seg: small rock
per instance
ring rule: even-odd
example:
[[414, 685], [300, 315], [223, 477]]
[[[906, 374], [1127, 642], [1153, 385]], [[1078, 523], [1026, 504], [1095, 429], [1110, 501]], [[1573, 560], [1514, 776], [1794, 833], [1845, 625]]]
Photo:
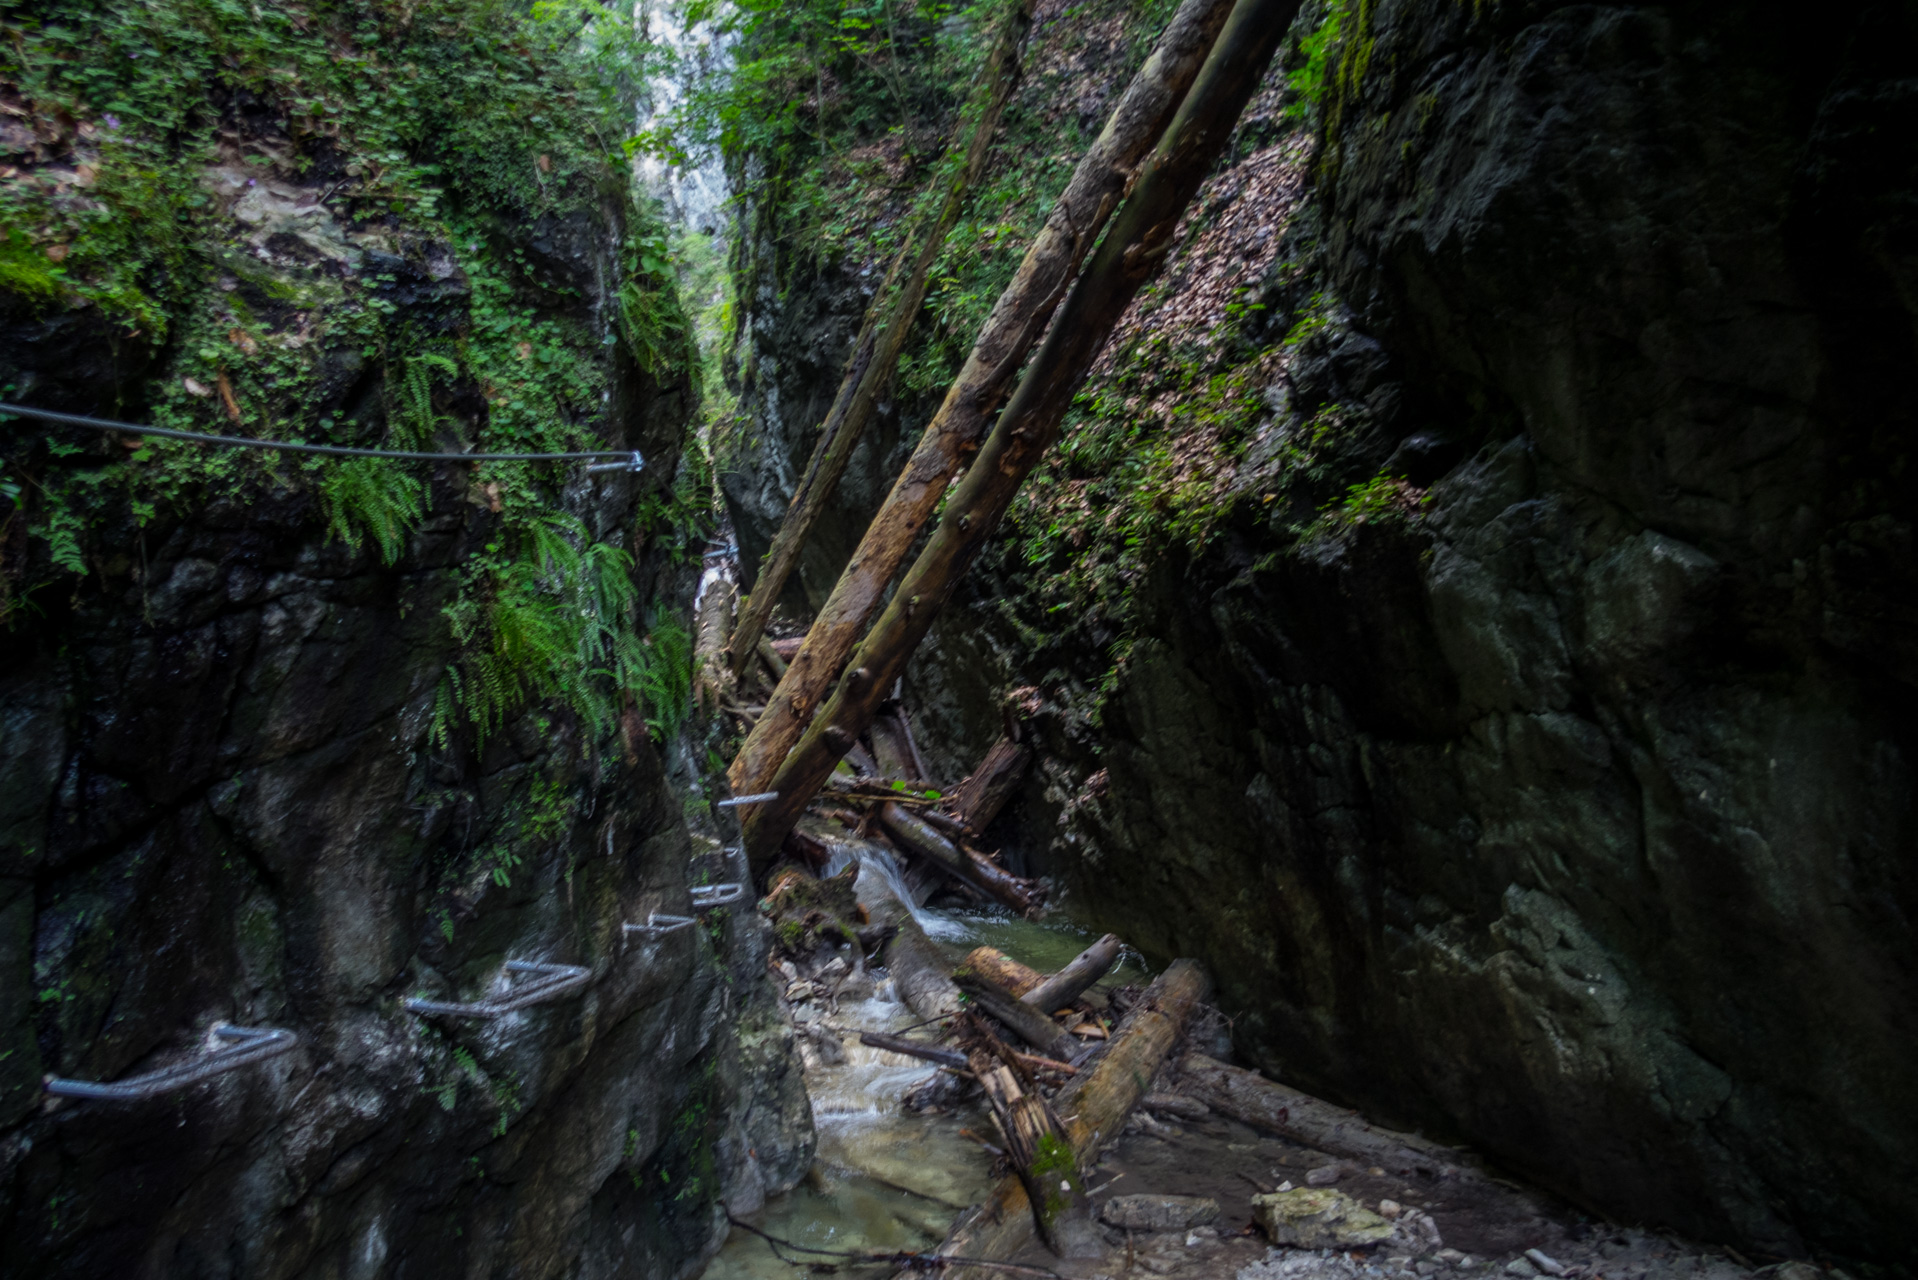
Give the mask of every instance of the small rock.
[[1403, 1207], [1397, 1201], [1389, 1199], [1383, 1199], [1379, 1202], [1378, 1209], [1379, 1214], [1388, 1219], [1397, 1219], [1403, 1211]]
[[1439, 1261], [1451, 1264], [1456, 1264], [1465, 1260], [1466, 1256], [1456, 1249], [1445, 1248], [1438, 1251], [1435, 1256]]
[[817, 980], [829, 983], [850, 972], [850, 966], [843, 956], [836, 956], [818, 971]]
[[1394, 1225], [1392, 1243], [1413, 1257], [1424, 1257], [1441, 1250], [1442, 1241], [1437, 1224], [1429, 1215], [1416, 1208], [1403, 1208]]
[[1310, 1169], [1305, 1176], [1306, 1184], [1311, 1187], [1322, 1187], [1329, 1186], [1337, 1182], [1343, 1174], [1342, 1168], [1335, 1163]]
[[1100, 1208], [1100, 1219], [1108, 1225], [1129, 1230], [1162, 1231], [1181, 1231], [1215, 1222], [1219, 1214], [1219, 1202], [1207, 1197], [1138, 1194], [1109, 1198]]
[[1254, 1217], [1275, 1244], [1287, 1244], [1309, 1249], [1367, 1246], [1380, 1243], [1392, 1235], [1393, 1225], [1346, 1194], [1330, 1190], [1299, 1189], [1255, 1196], [1252, 1201]]
[[793, 1003], [799, 1003], [812, 999], [813, 991], [811, 982], [800, 980], [796, 980], [789, 984], [784, 994], [787, 1001]]
[[1537, 1275], [1538, 1271], [1526, 1258], [1516, 1258], [1506, 1264], [1504, 1270], [1506, 1274], [1526, 1280]]
[[1294, 1189], [1294, 1184], [1288, 1180], [1280, 1183], [1275, 1190], [1278, 1192], [1286, 1192]]
[[1428, 1259], [1422, 1259], [1417, 1262], [1414, 1269], [1421, 1277], [1428, 1277], [1434, 1275], [1441, 1269], [1438, 1263]]
[[1561, 1277], [1565, 1276], [1567, 1272], [1566, 1267], [1536, 1248], [1526, 1250], [1525, 1257], [1541, 1270], [1554, 1276]]
[[[1803, 1261], [1790, 1261], [1778, 1267], [1771, 1275], [1773, 1280], [1824, 1280], [1822, 1273], [1815, 1267]], [[1625, 1251], [1621, 1248], [1618, 1252]]]
[[789, 983], [798, 981], [799, 975], [797, 968], [791, 961], [781, 961], [777, 966], [780, 972], [785, 976]]

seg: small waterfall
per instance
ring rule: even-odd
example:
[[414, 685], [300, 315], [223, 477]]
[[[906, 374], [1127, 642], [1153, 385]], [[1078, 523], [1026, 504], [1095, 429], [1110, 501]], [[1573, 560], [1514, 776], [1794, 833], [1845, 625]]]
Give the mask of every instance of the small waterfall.
[[960, 940], [969, 936], [970, 930], [963, 924], [941, 913], [918, 906], [896, 862], [886, 850], [868, 845], [854, 846], [862, 869], [878, 877], [907, 909], [913, 919], [929, 937], [947, 940]]

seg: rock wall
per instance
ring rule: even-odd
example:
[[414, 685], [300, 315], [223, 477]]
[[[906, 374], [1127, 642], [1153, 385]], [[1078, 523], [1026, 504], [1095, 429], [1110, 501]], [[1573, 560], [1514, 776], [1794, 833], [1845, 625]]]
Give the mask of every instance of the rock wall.
[[[1254, 129], [1166, 269], [1158, 333], [1215, 331], [1261, 403], [1226, 445], [1188, 421], [1169, 437], [1219, 458], [1207, 533], [1132, 562], [1083, 619], [1046, 594], [1094, 559], [1097, 545], [1044, 534], [1070, 504], [1048, 497], [1016, 518], [915, 667], [921, 730], [946, 772], [966, 767], [997, 731], [1003, 692], [1028, 685], [1048, 760], [999, 835], [1068, 885], [1076, 909], [1160, 957], [1199, 955], [1216, 975], [1242, 1051], [1283, 1079], [1475, 1146], [1592, 1210], [1787, 1255], [1814, 1249], [1909, 1265], [1918, 1173], [1911, 714], [1909, 443], [1914, 422], [1914, 32], [1909, 12], [1888, 5], [1733, 13], [1714, 6], [1497, 5], [1382, 0], [1305, 14], [1284, 71], [1311, 74], [1301, 40], [1333, 12], [1304, 201], [1232, 222], [1256, 190]], [[1069, 432], [1055, 494], [1101, 476]], [[1241, 323], [1223, 305], [1240, 283], [1259, 307]]]
[[[568, 370], [596, 394], [570, 411], [600, 447], [643, 451], [645, 473], [587, 477], [576, 467], [483, 483], [465, 467], [427, 466], [427, 514], [385, 561], [377, 538], [341, 528], [322, 486], [294, 466], [233, 475], [233, 453], [177, 453], [127, 472], [120, 441], [10, 423], [8, 460], [42, 492], [94, 495], [64, 561], [38, 498], [15, 496], [3, 531], [9, 620], [0, 647], [0, 1269], [13, 1276], [662, 1277], [692, 1274], [724, 1237], [722, 1198], [744, 1208], [797, 1182], [811, 1159], [811, 1114], [765, 972], [767, 932], [747, 903], [653, 941], [625, 935], [622, 923], [690, 910], [689, 884], [730, 871], [711, 836], [694, 836], [636, 701], [604, 726], [540, 696], [516, 699], [488, 734], [449, 697], [448, 668], [473, 652], [448, 610], [505, 540], [500, 482], [579, 521], [581, 535], [632, 555], [641, 602], [684, 616], [698, 570], [668, 555], [655, 512], [670, 499], [695, 395], [684, 368], [642, 362], [619, 323], [623, 247], [641, 229], [615, 175], [576, 179], [565, 207], [455, 242], [432, 220], [335, 218], [319, 172], [303, 180], [255, 155], [208, 171], [212, 208], [195, 248], [208, 273], [173, 329], [215, 346], [250, 412], [254, 387], [298, 386], [305, 428], [377, 445], [405, 401], [404, 362], [363, 346], [351, 318], [376, 309], [392, 334], [443, 340], [431, 404], [439, 448], [469, 445], [519, 391], [473, 373], [488, 326], [523, 325], [500, 341], [515, 370], [584, 353]], [[132, 337], [92, 306], [0, 292], [0, 384], [39, 406], [138, 420], [199, 393], [194, 341]], [[53, 1100], [41, 1076], [120, 1080], [208, 1052], [217, 1022], [295, 1031], [293, 1051], [146, 1102]], [[412, 1014], [404, 999], [475, 1000], [504, 989], [508, 959], [586, 966], [584, 989], [489, 1021]], [[256, 350], [286, 361], [256, 385], [239, 368]], [[157, 474], [184, 487], [144, 505]]]

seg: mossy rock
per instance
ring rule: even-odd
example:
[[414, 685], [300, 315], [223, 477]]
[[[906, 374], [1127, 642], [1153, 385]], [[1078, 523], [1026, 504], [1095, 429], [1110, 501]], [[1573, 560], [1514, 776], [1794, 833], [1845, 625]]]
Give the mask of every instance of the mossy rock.
[[1273, 1243], [1311, 1249], [1370, 1246], [1384, 1242], [1392, 1233], [1392, 1224], [1347, 1194], [1327, 1189], [1302, 1188], [1255, 1196], [1252, 1203], [1255, 1218]]

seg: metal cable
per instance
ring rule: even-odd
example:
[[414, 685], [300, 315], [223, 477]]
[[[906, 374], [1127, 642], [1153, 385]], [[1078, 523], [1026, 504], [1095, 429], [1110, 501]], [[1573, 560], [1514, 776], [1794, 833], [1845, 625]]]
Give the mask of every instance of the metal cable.
[[504, 967], [509, 973], [529, 973], [542, 975], [530, 982], [479, 1002], [461, 1003], [406, 999], [403, 1007], [414, 1013], [485, 1019], [492, 1019], [528, 1006], [554, 999], [584, 985], [591, 978], [591, 971], [584, 967], [540, 962], [508, 961]]
[[48, 1077], [45, 1082], [47, 1092], [60, 1096], [101, 1100], [128, 1101], [143, 1100], [164, 1094], [247, 1064], [283, 1054], [297, 1045], [299, 1036], [291, 1030], [268, 1028], [245, 1028], [219, 1022], [210, 1029], [220, 1039], [238, 1042], [232, 1047], [219, 1048], [198, 1058], [120, 1081], [107, 1083]]
[[276, 441], [201, 433], [132, 424], [0, 402], [0, 413], [102, 431], [113, 431], [183, 440], [195, 443], [329, 456], [360, 457], [463, 462], [512, 461], [560, 461], [619, 458], [621, 462], [589, 467], [588, 471], [627, 470], [638, 472], [645, 463], [639, 451], [614, 450], [562, 453], [466, 453], [399, 451]]

